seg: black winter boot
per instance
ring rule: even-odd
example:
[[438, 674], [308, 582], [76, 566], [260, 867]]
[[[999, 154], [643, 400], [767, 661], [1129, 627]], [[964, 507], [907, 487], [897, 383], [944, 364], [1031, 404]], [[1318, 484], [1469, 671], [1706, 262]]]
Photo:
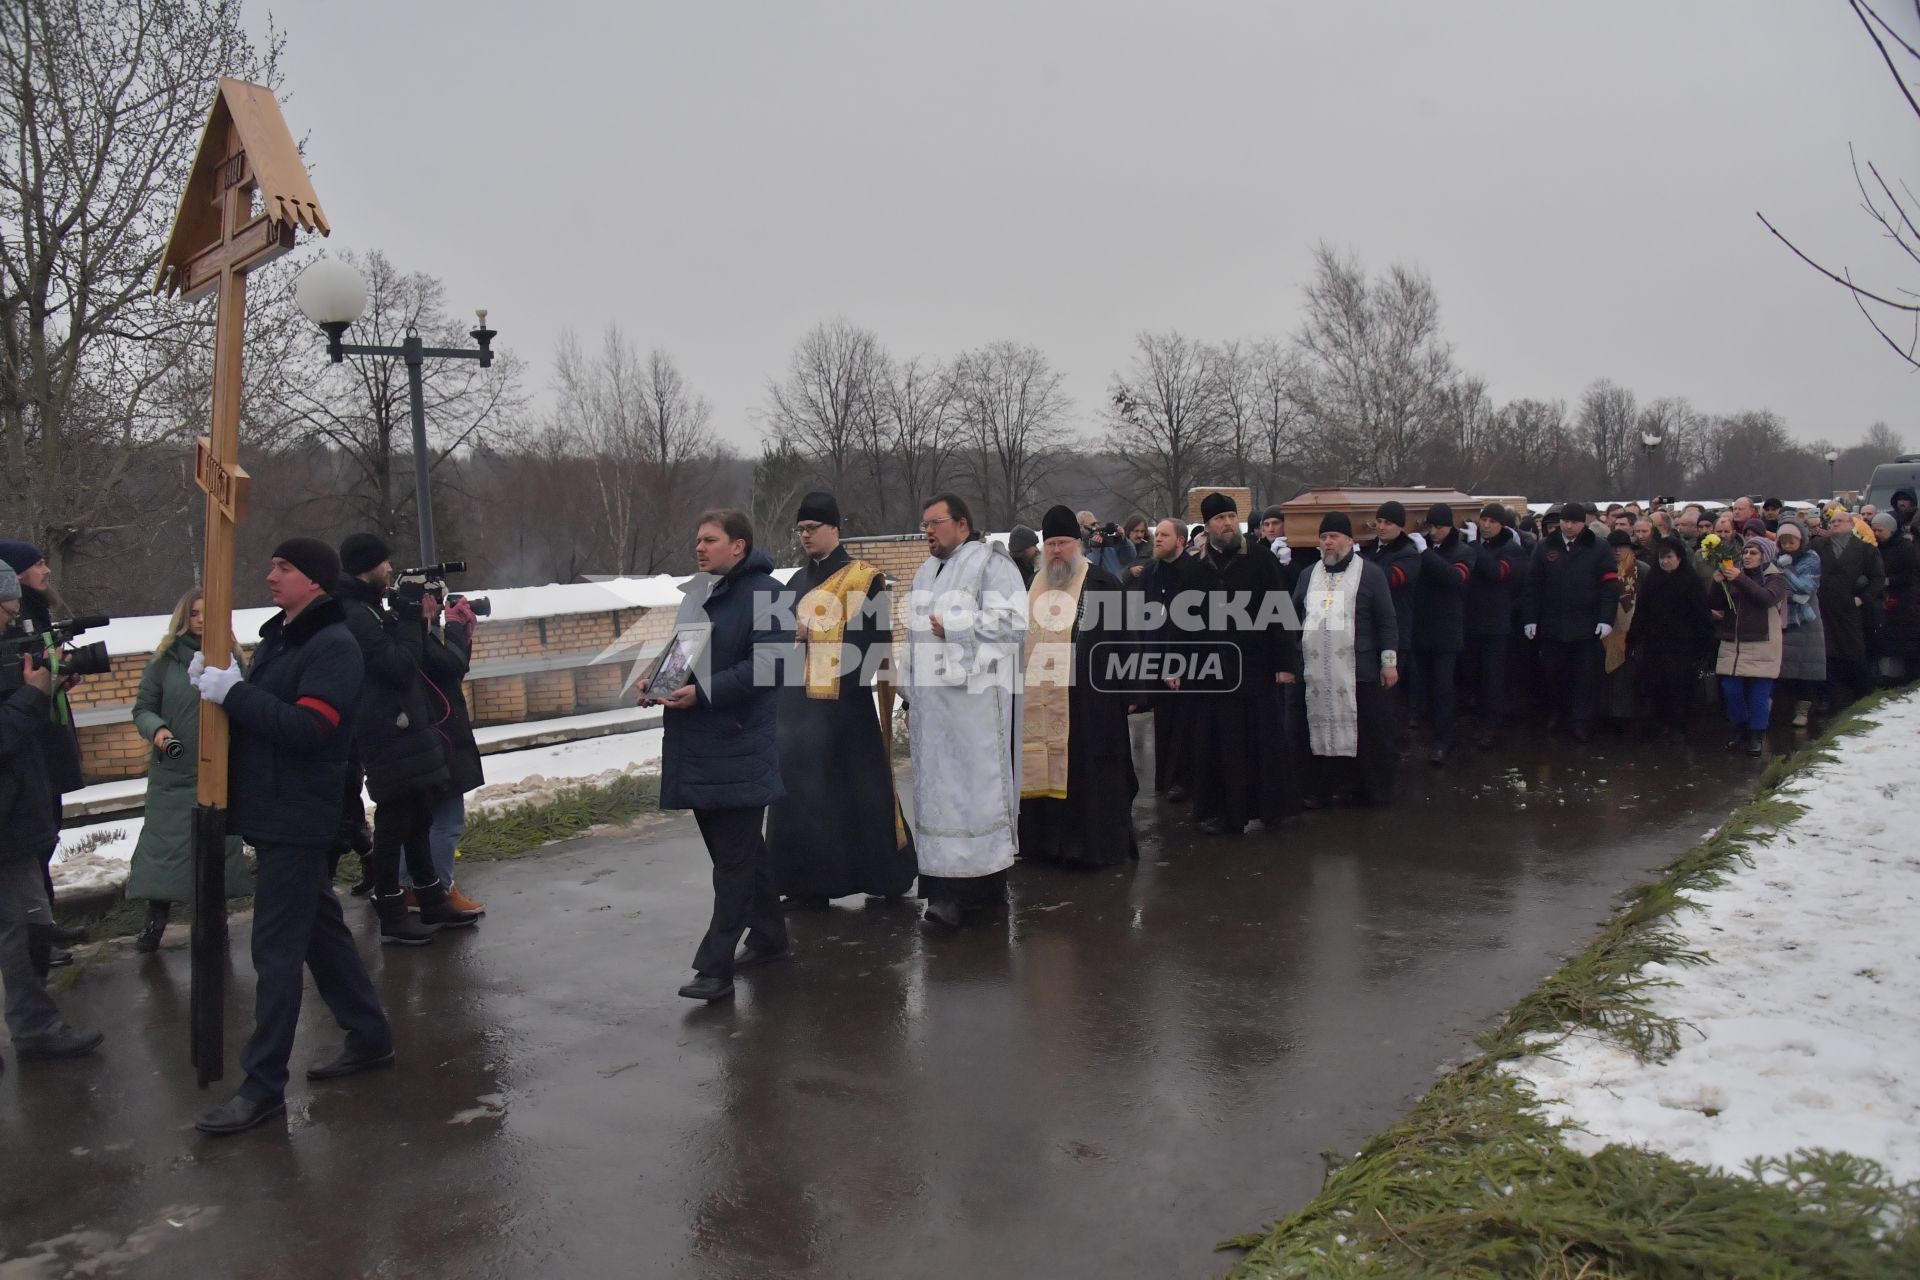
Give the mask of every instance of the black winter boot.
[[445, 886], [436, 880], [432, 885], [421, 887], [416, 885], [414, 892], [419, 908], [419, 922], [424, 925], [448, 928], [472, 926], [480, 919], [479, 913], [455, 910], [448, 902]]
[[403, 895], [376, 895], [372, 899], [380, 921], [381, 940], [383, 944], [418, 946], [430, 944], [441, 926], [414, 919], [407, 911]]
[[168, 922], [171, 904], [162, 900], [150, 900], [144, 924], [134, 943], [136, 951], [145, 954], [153, 954], [158, 950]]

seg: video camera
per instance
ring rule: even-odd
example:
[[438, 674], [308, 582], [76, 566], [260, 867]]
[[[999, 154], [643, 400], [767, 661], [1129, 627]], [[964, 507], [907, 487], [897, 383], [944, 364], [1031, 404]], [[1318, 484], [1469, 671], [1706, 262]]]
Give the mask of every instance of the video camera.
[[390, 603], [397, 604], [401, 602], [418, 605], [425, 595], [431, 594], [444, 605], [449, 606], [465, 601], [476, 616], [485, 618], [491, 614], [491, 603], [486, 597], [465, 597], [447, 594], [447, 577], [464, 574], [467, 567], [465, 561], [453, 560], [430, 565], [395, 570], [390, 594]]
[[1090, 540], [1097, 541], [1102, 545], [1119, 541], [1121, 536], [1121, 530], [1116, 522], [1108, 522], [1103, 524], [1097, 524], [1091, 531], [1089, 536]]
[[0, 667], [17, 668], [17, 659], [23, 654], [30, 657], [35, 668], [47, 668], [46, 650], [59, 650], [58, 670], [61, 675], [97, 675], [109, 673], [111, 661], [105, 643], [99, 641], [72, 648], [69, 641], [88, 630], [108, 625], [112, 619], [103, 615], [84, 615], [54, 623], [44, 631], [0, 641]]

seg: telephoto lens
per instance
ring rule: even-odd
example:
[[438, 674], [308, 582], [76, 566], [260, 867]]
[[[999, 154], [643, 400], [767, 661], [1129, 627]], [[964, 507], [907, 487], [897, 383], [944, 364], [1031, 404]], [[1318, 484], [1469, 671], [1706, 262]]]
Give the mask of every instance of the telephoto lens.
[[85, 676], [109, 674], [111, 667], [111, 661], [105, 642], [94, 642], [68, 650], [62, 660], [62, 668], [64, 673]]
[[490, 600], [485, 597], [465, 597], [466, 602], [474, 614], [478, 617], [490, 617], [492, 612]]

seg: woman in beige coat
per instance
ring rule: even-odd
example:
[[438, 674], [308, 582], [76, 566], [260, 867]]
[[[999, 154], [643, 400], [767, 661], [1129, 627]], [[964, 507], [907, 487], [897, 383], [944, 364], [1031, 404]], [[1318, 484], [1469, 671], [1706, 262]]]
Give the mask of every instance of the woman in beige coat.
[[1763, 756], [1774, 685], [1782, 666], [1784, 613], [1789, 586], [1774, 564], [1778, 554], [1777, 545], [1769, 538], [1750, 534], [1742, 540], [1738, 558], [1715, 569], [1705, 591], [1719, 644], [1716, 671], [1720, 678], [1724, 706], [1734, 730], [1729, 749], [1744, 747], [1750, 756]]

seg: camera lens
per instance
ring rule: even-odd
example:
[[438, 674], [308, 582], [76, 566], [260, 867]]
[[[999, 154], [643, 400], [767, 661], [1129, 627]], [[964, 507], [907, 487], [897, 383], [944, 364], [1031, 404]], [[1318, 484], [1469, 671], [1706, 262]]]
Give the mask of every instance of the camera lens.
[[478, 617], [491, 617], [492, 610], [490, 600], [485, 597], [466, 597], [466, 602], [474, 614]]
[[108, 674], [110, 670], [111, 660], [104, 642], [94, 642], [71, 650], [63, 657], [62, 668], [66, 673], [87, 676]]
[[176, 760], [182, 758], [186, 752], [184, 746], [179, 740], [170, 738], [161, 749], [166, 758]]

